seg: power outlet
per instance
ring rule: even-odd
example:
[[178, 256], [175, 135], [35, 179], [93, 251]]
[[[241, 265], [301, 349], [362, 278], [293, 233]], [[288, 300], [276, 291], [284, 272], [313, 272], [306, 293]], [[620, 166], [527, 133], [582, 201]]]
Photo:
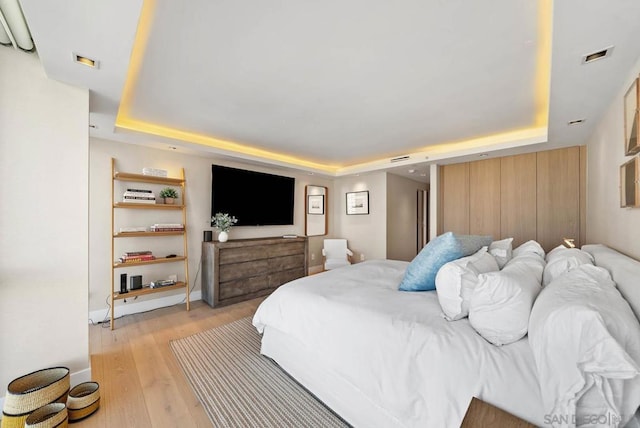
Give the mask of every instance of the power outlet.
[[311, 253], [311, 259], [312, 261], [315, 260], [315, 253]]
[[360, 255], [360, 261], [365, 261], [365, 256], [362, 252]]

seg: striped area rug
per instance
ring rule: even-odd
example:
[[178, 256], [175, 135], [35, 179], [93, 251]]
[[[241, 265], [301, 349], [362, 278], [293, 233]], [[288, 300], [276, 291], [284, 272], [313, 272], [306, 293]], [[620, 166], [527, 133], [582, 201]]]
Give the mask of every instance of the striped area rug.
[[205, 409], [214, 427], [244, 428], [293, 427], [348, 427], [348, 425], [276, 365], [272, 360], [260, 355], [260, 336], [252, 325], [250, 317], [181, 339], [171, 341], [170, 345], [195, 393]]

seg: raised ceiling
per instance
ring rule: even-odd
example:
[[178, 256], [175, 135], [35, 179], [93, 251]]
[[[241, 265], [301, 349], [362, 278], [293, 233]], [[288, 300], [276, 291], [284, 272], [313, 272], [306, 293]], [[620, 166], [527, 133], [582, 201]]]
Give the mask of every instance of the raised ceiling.
[[[338, 175], [388, 167], [390, 158], [408, 155], [409, 159], [398, 163], [404, 166], [497, 150], [581, 144], [590, 133], [594, 122], [617, 92], [639, 55], [640, 1], [559, 0], [494, 0], [487, 2], [424, 0], [399, 3], [377, 0], [329, 0], [321, 2], [284, 0], [272, 2], [192, 0], [183, 3], [172, 0], [69, 0], [63, 3], [22, 0], [23, 8], [48, 77], [91, 89], [91, 136], [155, 146], [175, 146]], [[612, 57], [582, 66], [582, 55], [615, 45]], [[99, 60], [99, 69], [91, 69], [72, 62], [72, 52]], [[568, 120], [587, 118], [582, 126], [568, 127]]]

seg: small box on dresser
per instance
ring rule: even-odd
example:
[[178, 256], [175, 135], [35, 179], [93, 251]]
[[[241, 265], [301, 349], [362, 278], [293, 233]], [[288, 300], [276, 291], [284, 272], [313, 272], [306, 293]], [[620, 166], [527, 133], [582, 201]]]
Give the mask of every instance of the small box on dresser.
[[242, 239], [223, 242], [202, 242], [202, 297], [205, 302], [214, 307], [235, 303], [269, 294], [282, 284], [307, 275], [307, 237], [290, 238], [274, 237], [270, 238]]

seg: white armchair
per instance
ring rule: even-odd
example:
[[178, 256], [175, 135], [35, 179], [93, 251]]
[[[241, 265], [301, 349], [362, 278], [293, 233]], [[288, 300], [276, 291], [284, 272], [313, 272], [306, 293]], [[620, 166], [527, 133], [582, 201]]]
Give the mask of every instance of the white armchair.
[[324, 258], [324, 269], [329, 270], [352, 264], [350, 258], [354, 254], [347, 246], [347, 239], [324, 239], [324, 247], [322, 250], [322, 254]]

